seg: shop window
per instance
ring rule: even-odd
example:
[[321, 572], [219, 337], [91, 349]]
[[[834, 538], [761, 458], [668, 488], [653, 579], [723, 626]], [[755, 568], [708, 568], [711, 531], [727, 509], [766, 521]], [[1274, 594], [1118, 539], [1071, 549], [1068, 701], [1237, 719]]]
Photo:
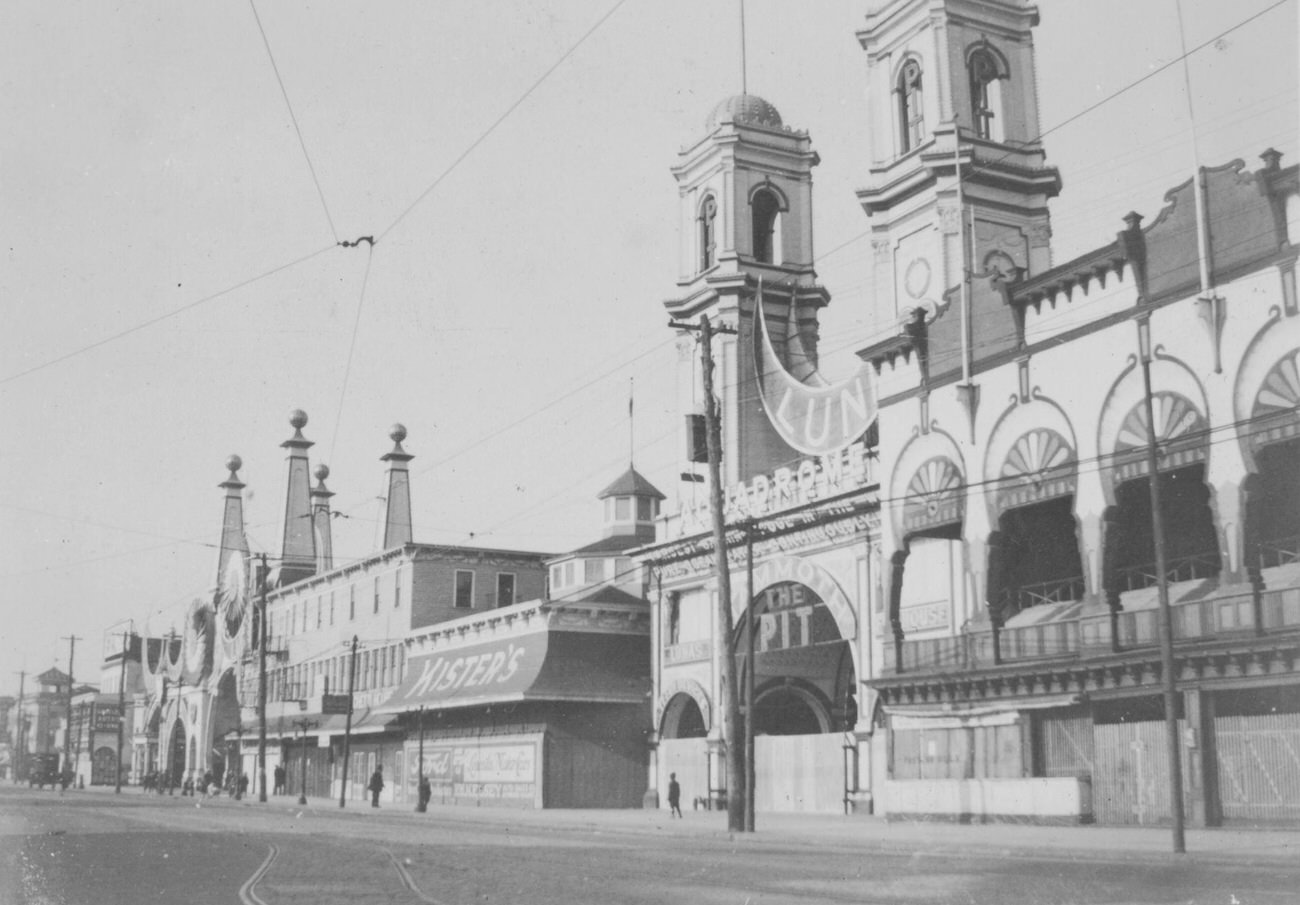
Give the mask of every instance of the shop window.
[[459, 608], [473, 608], [474, 574], [473, 570], [455, 570], [455, 588], [454, 607]]
[[900, 152], [905, 153], [921, 145], [925, 137], [923, 106], [922, 72], [919, 62], [911, 58], [904, 65], [899, 75], [897, 89], [901, 139]]
[[355, 620], [356, 612], [356, 586], [352, 584], [349, 588], [349, 621]]
[[504, 573], [497, 573], [496, 579], [497, 583], [497, 592], [496, 599], [498, 607], [510, 606], [515, 603], [516, 587], [516, 577], [514, 573]]

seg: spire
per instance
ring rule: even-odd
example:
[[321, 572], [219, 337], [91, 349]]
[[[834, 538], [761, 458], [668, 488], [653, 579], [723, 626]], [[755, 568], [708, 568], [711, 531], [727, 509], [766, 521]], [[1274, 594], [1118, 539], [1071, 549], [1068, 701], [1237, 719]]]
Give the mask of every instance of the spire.
[[311, 508], [307, 450], [314, 444], [303, 436], [302, 429], [308, 422], [308, 415], [300, 409], [290, 412], [289, 422], [295, 429], [294, 436], [280, 445], [288, 451], [288, 472], [285, 517], [281, 551], [281, 563], [277, 582], [278, 586], [288, 585], [314, 574], [316, 563], [316, 556]]
[[312, 503], [312, 516], [316, 553], [316, 573], [320, 574], [329, 571], [333, 568], [332, 557], [331, 513], [329, 500], [334, 494], [326, 488], [325, 481], [331, 473], [327, 464], [319, 463], [314, 472], [318, 484], [310, 492]]
[[231, 558], [237, 554], [244, 556], [248, 551], [244, 527], [242, 491], [245, 485], [239, 479], [237, 472], [242, 466], [242, 460], [237, 454], [231, 454], [224, 463], [229, 471], [229, 477], [219, 485], [225, 492], [223, 520], [218, 556], [216, 586], [221, 590], [225, 585], [225, 581]]
[[404, 450], [401, 444], [407, 435], [406, 428], [398, 422], [390, 428], [389, 436], [394, 442], [394, 449], [382, 457], [380, 461], [389, 462], [389, 475], [383, 549], [401, 546], [412, 542], [412, 526], [409, 475], [407, 464], [413, 457]]

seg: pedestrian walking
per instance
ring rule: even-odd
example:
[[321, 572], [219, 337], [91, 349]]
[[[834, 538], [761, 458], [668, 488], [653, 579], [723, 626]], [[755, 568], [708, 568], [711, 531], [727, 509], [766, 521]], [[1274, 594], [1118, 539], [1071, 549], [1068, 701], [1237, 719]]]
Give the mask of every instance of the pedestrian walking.
[[368, 784], [368, 788], [371, 793], [371, 805], [375, 808], [379, 808], [379, 796], [384, 787], [384, 781], [382, 771], [382, 765], [378, 765], [371, 777]]
[[673, 816], [684, 819], [680, 806], [680, 801], [681, 791], [680, 786], [675, 777], [675, 773], [671, 773], [668, 788], [668, 801], [670, 808], [670, 818]]
[[273, 795], [279, 795], [284, 794], [286, 781], [286, 772], [283, 765], [277, 765], [274, 770], [274, 788]]

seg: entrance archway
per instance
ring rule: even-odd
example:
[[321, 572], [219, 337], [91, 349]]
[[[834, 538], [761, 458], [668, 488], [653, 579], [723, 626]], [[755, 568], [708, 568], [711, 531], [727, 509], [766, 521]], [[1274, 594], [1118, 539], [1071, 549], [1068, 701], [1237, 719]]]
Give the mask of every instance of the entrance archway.
[[237, 747], [239, 741], [226, 738], [231, 733], [238, 733], [240, 725], [240, 708], [237, 692], [237, 686], [233, 670], [227, 670], [221, 677], [217, 686], [217, 693], [213, 701], [211, 713], [211, 733], [210, 769], [218, 784], [222, 783], [230, 754], [229, 748], [232, 742]]

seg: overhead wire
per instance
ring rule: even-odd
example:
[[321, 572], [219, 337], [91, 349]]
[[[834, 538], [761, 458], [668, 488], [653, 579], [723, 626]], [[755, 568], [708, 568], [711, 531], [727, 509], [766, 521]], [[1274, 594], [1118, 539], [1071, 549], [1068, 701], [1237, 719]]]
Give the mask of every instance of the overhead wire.
[[249, 4], [259, 31], [278, 85], [300, 145], [305, 160], [335, 243], [339, 244], [339, 236], [332, 217], [312, 159], [307, 147], [302, 131], [286, 88], [254, 0], [249, 0]]

